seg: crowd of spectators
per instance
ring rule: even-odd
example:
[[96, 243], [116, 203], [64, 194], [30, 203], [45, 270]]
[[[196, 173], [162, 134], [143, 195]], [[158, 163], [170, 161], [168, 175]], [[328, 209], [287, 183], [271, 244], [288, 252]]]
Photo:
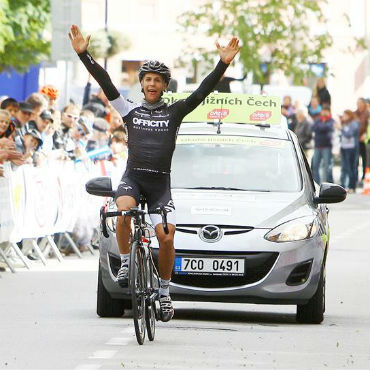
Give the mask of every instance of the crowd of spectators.
[[313, 94], [308, 107], [301, 107], [298, 102], [293, 104], [290, 96], [285, 96], [282, 103], [282, 115], [286, 117], [288, 127], [295, 132], [306, 155], [310, 161], [314, 180], [319, 184], [324, 181], [334, 182], [333, 173], [334, 158], [333, 153], [335, 138], [339, 136], [341, 174], [338, 182], [351, 193], [356, 192], [356, 188], [363, 185], [366, 171], [366, 167], [370, 167], [370, 128], [369, 124], [370, 100], [360, 97], [357, 101], [357, 110], [346, 109], [337, 117], [333, 117], [331, 110], [331, 97], [323, 78], [319, 78], [313, 90]]
[[[102, 159], [110, 161], [116, 166], [125, 164], [127, 156], [126, 133], [122, 118], [110, 105], [101, 89], [97, 94], [90, 95], [89, 84], [86, 89], [83, 106], [81, 106], [71, 101], [59, 111], [58, 104], [59, 91], [54, 87], [49, 85], [43, 87], [37, 92], [31, 94], [23, 101], [18, 101], [11, 97], [4, 96], [0, 98], [0, 176], [4, 176], [4, 162], [9, 161], [13, 167], [25, 164], [36, 166], [46, 166], [50, 160], [95, 162]], [[83, 242], [77, 238], [76, 242], [82, 251], [86, 251], [86, 241]]]
[[[96, 95], [91, 95], [82, 106], [71, 102], [65, 106], [59, 111], [57, 108], [58, 90], [51, 86], [44, 86], [39, 92], [33, 93], [24, 101], [19, 102], [11, 97], [0, 97], [0, 161], [10, 160], [14, 165], [30, 163], [36, 166], [42, 165], [43, 161], [50, 159], [73, 160], [93, 160], [97, 158], [102, 159], [98, 151], [104, 147], [104, 153], [110, 153], [103, 158], [114, 162], [114, 158], [127, 156], [126, 145], [126, 136], [122, 118], [110, 105], [101, 89]], [[93, 150], [95, 155], [90, 154]]]

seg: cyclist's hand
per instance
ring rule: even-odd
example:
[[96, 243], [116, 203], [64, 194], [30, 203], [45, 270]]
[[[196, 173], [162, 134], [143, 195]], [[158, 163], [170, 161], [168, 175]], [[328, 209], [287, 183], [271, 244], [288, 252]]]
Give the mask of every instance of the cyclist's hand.
[[71, 30], [68, 34], [70, 40], [73, 48], [78, 54], [83, 52], [87, 49], [90, 39], [91, 35], [88, 35], [85, 39], [83, 36], [78, 26], [72, 24], [71, 29]]
[[239, 40], [237, 37], [233, 37], [230, 41], [229, 44], [225, 47], [221, 47], [219, 43], [217, 42], [216, 41], [216, 46], [218, 50], [221, 59], [224, 63], [229, 64], [231, 63], [237, 53], [240, 51]]

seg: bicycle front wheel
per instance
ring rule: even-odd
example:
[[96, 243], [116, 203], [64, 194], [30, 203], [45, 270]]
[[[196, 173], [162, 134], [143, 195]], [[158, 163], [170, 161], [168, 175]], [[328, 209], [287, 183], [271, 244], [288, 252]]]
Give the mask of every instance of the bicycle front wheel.
[[141, 249], [140, 249], [137, 240], [131, 245], [130, 256], [130, 285], [132, 305], [133, 317], [136, 337], [139, 344], [141, 345], [144, 343], [145, 335], [145, 292], [146, 288], [145, 279], [145, 271], [144, 260]]
[[147, 286], [151, 296], [146, 297], [145, 314], [146, 326], [149, 340], [153, 342], [155, 335], [156, 308], [155, 302], [155, 298], [152, 296], [155, 294], [155, 290], [158, 289], [159, 285], [158, 277], [153, 267], [153, 262], [150, 257], [146, 260], [147, 266]]

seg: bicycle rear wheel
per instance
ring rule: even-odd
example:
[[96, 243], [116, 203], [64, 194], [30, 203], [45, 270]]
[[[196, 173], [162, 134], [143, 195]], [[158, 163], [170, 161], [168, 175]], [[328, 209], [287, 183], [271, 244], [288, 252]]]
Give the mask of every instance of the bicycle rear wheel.
[[[153, 342], [155, 335], [156, 309], [155, 300], [149, 296], [146, 300], [145, 309], [145, 318], [147, 331], [149, 340]], [[153, 262], [150, 258], [146, 260], [147, 265], [147, 284], [148, 290], [151, 294], [151, 295], [155, 294], [155, 291], [159, 286], [158, 276], [157, 275], [153, 268]]]
[[146, 291], [144, 258], [136, 240], [131, 246], [130, 255], [130, 285], [132, 305], [133, 317], [136, 337], [139, 344], [141, 345], [144, 343], [145, 335], [145, 289]]

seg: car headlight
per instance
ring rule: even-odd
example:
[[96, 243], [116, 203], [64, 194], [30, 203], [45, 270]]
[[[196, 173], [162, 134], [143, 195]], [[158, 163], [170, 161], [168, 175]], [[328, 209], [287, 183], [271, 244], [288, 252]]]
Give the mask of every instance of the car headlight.
[[264, 238], [269, 241], [274, 242], [284, 242], [297, 241], [311, 238], [316, 234], [318, 230], [318, 226], [316, 218], [312, 216], [306, 216], [289, 221], [282, 224], [276, 227], [265, 234]]

